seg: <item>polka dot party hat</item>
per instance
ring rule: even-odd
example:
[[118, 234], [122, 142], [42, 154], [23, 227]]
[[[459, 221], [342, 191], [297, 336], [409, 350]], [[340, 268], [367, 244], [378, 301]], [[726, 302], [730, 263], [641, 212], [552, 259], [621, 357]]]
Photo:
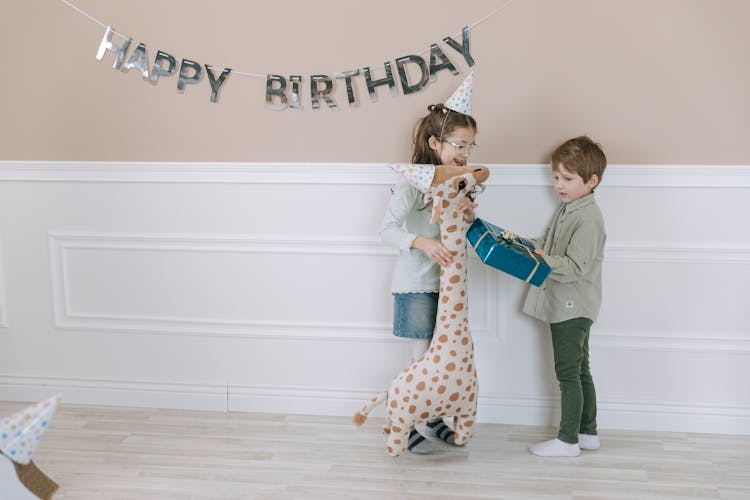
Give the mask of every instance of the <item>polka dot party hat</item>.
[[473, 71], [471, 71], [460, 86], [444, 104], [446, 108], [464, 114], [471, 115], [472, 111], [473, 78]]
[[21, 464], [29, 464], [32, 454], [39, 442], [49, 422], [54, 414], [60, 399], [59, 395], [41, 402], [0, 420], [0, 451], [14, 462]]
[[422, 192], [426, 193], [432, 183], [435, 172], [435, 166], [431, 164], [393, 164], [389, 163], [388, 165], [394, 170], [402, 175], [414, 186]]

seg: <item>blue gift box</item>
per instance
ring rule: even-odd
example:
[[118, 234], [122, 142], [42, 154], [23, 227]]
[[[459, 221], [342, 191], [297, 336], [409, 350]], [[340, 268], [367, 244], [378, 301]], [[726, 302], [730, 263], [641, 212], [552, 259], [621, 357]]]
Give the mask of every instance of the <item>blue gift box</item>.
[[473, 247], [480, 258], [485, 264], [518, 278], [535, 286], [540, 286], [550, 273], [551, 269], [541, 256], [534, 252], [534, 245], [529, 241], [477, 217], [470, 227], [467, 234], [468, 241]]

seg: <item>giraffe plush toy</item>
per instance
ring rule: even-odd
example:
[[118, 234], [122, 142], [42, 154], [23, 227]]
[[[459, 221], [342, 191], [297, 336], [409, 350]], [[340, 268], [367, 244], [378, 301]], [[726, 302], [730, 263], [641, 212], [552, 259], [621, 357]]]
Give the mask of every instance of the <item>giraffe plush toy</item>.
[[458, 201], [473, 191], [475, 186], [489, 178], [489, 170], [483, 166], [417, 165], [390, 165], [396, 170], [405, 175], [414, 185], [425, 193], [425, 201], [433, 200], [432, 222], [439, 221], [442, 242], [453, 255], [452, 263], [441, 268], [437, 318], [431, 343], [424, 355], [397, 375], [386, 390], [365, 404], [353, 417], [354, 424], [361, 427], [371, 410], [385, 400], [387, 412], [384, 429], [387, 436], [387, 454], [397, 456], [406, 451], [410, 429], [416, 424], [438, 418], [451, 417], [454, 425], [456, 445], [465, 444], [471, 438], [476, 416], [478, 387], [473, 344], [468, 324], [467, 289], [467, 252], [466, 233], [469, 224], [457, 209]]

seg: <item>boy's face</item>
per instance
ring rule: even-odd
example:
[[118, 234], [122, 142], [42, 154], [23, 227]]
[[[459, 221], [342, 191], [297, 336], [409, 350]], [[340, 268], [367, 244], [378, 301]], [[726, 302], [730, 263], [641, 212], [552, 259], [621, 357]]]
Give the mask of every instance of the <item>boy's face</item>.
[[595, 173], [586, 183], [579, 174], [568, 171], [562, 163], [555, 166], [554, 172], [554, 186], [561, 199], [565, 203], [570, 203], [579, 199], [591, 193], [598, 183], [598, 177]]

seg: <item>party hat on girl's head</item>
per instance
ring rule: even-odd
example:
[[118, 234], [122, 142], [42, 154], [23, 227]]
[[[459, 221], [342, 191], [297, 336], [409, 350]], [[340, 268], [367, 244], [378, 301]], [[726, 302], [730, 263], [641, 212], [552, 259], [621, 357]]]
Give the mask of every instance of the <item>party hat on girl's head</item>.
[[473, 71], [471, 71], [460, 86], [444, 104], [447, 109], [468, 115], [470, 115], [472, 111], [473, 78]]
[[406, 178], [411, 184], [424, 193], [428, 190], [432, 183], [435, 172], [435, 166], [431, 164], [395, 164], [389, 163], [388, 165], [394, 170]]
[[49, 422], [54, 414], [61, 396], [55, 396], [0, 420], [0, 452], [18, 464], [29, 464], [33, 452], [37, 446]]

